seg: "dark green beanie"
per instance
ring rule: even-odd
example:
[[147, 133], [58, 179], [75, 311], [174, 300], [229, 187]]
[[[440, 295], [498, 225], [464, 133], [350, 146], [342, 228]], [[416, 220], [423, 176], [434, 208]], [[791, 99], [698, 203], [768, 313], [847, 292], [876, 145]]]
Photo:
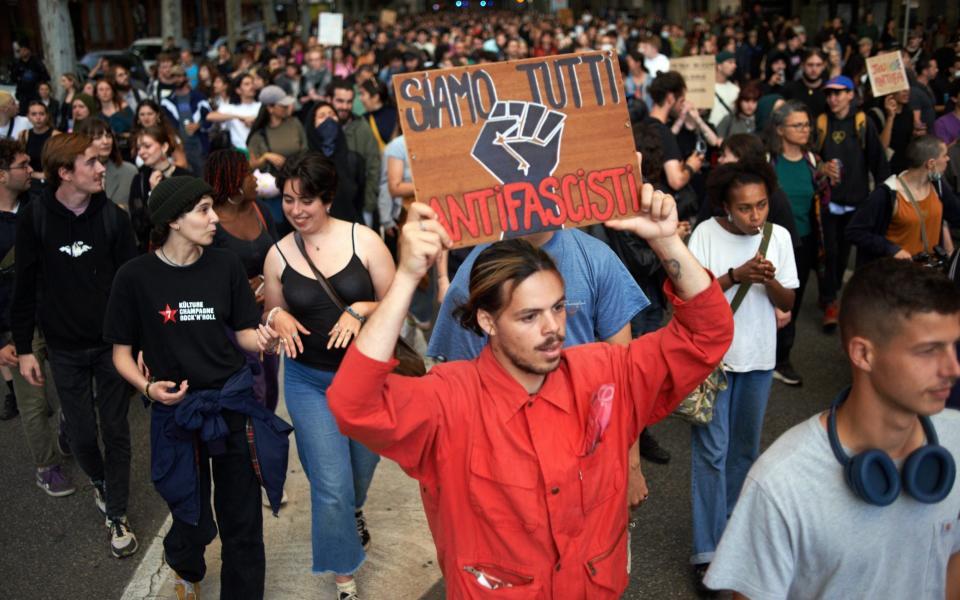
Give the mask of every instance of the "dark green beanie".
[[175, 176], [161, 181], [150, 193], [148, 204], [148, 210], [151, 222], [155, 225], [166, 224], [176, 219], [183, 213], [197, 204], [201, 197], [205, 195], [212, 195], [213, 190], [209, 184], [202, 179], [192, 176]]
[[100, 111], [98, 103], [94, 97], [81, 93], [75, 95], [73, 100], [74, 102], [78, 100], [82, 102], [87, 108], [91, 117], [97, 115]]

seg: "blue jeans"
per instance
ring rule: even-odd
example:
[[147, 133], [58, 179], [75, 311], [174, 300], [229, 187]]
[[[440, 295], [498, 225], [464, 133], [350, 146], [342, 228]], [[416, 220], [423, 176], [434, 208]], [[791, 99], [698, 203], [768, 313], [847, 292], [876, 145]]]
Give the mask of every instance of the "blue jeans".
[[728, 388], [717, 395], [712, 422], [705, 426], [693, 426], [691, 435], [692, 479], [693, 553], [691, 564], [707, 563], [711, 561], [749, 470], [759, 455], [761, 430], [772, 381], [772, 370], [739, 373], [727, 372]]
[[312, 368], [284, 358], [284, 389], [286, 405], [296, 431], [296, 444], [300, 460], [311, 487], [313, 571], [317, 573], [333, 572], [338, 575], [352, 575], [366, 559], [356, 526], [355, 511], [363, 506], [379, 457], [361, 444], [342, 435], [328, 406], [326, 392], [336, 373]]

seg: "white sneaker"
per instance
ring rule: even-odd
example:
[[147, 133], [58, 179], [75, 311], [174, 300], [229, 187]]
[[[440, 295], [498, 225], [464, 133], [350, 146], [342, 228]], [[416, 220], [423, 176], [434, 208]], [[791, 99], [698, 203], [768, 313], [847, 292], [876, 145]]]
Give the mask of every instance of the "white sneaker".
[[137, 539], [130, 528], [126, 515], [118, 518], [106, 518], [106, 525], [110, 531], [111, 551], [114, 557], [119, 558], [124, 558], [133, 554], [137, 551], [138, 547]]

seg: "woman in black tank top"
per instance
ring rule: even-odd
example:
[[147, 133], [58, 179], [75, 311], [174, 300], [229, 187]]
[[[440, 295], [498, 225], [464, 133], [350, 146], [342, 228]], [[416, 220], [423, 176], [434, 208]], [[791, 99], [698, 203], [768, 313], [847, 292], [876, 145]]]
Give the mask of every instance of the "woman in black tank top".
[[[342, 435], [327, 405], [326, 392], [349, 344], [353, 341], [367, 315], [371, 314], [389, 287], [394, 275], [394, 262], [379, 236], [367, 227], [335, 219], [328, 214], [337, 186], [337, 173], [333, 164], [321, 153], [309, 152], [288, 158], [278, 178], [283, 211], [296, 232], [283, 238], [270, 250], [264, 267], [266, 324], [260, 331], [284, 354], [284, 397], [297, 433], [297, 446], [300, 459], [311, 485], [313, 572], [333, 571], [341, 597], [355, 591], [353, 575], [365, 559], [364, 550], [370, 539], [361, 510], [379, 457], [360, 444]], [[313, 266], [318, 270], [347, 306], [342, 311], [315, 276]]]
[[[267, 254], [278, 238], [275, 224], [266, 206], [259, 206], [256, 196], [256, 183], [246, 157], [239, 151], [231, 149], [214, 151], [206, 160], [204, 177], [213, 190], [214, 209], [220, 218], [212, 246], [226, 249], [239, 256], [244, 266], [249, 285], [261, 310], [264, 302], [263, 290], [264, 286], [263, 267]], [[254, 375], [254, 397], [273, 413], [278, 403], [279, 395], [278, 377], [279, 363], [277, 356], [255, 353], [244, 353]]]

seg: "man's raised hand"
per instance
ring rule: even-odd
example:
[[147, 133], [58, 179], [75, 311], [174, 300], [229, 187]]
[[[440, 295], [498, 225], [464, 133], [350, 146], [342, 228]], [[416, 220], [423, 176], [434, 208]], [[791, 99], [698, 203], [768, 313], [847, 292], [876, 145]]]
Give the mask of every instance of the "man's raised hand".
[[[678, 218], [676, 204], [672, 196], [653, 189], [652, 185], [643, 183], [641, 179], [640, 200], [640, 210], [639, 215], [626, 218], [607, 221], [606, 225], [612, 229], [628, 231], [648, 241], [670, 237], [677, 234]], [[637, 173], [642, 174], [642, 156], [638, 151], [637, 156]]]
[[418, 281], [424, 277], [444, 249], [448, 248], [452, 245], [452, 241], [448, 234], [437, 219], [437, 215], [431, 207], [423, 203], [415, 202], [410, 205], [406, 222], [403, 227], [400, 242], [400, 256], [398, 274], [403, 274]]

